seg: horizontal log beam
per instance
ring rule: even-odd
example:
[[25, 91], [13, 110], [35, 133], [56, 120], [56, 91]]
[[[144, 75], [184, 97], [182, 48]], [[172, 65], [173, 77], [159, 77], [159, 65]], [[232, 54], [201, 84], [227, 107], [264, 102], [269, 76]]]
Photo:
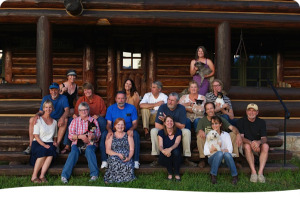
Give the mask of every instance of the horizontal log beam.
[[[154, 11], [125, 11], [115, 10], [111, 11], [103, 10], [85, 10], [81, 17], [69, 17], [64, 10], [29, 10], [31, 9], [22, 10], [0, 9], [0, 23], [36, 23], [40, 16], [47, 16], [50, 22], [56, 24], [85, 25], [89, 25], [134, 26], [146, 26], [175, 27], [173, 26], [182, 27], [215, 27], [224, 21], [229, 21], [231, 28], [250, 28], [254, 27], [259, 28], [259, 27], [266, 28], [278, 27], [283, 28], [292, 28], [299, 27], [300, 23], [300, 14], [259, 13], [254, 13], [232, 12], [228, 13], [224, 12], [214, 12], [192, 11], [183, 12], [169, 11], [162, 11], [158, 10]], [[101, 24], [102, 22], [98, 22], [99, 19], [108, 19], [107, 24]]]
[[22, 85], [14, 84], [1, 84], [0, 87], [0, 99], [19, 99], [17, 98], [28, 99], [26, 98], [34, 99], [41, 98], [41, 89], [36, 85], [28, 84], [20, 84]]
[[[218, 11], [250, 12], [271, 12], [294, 13], [299, 12], [299, 8], [298, 4], [294, 1], [280, 1], [280, 2], [271, 0], [267, 1], [206, 1], [184, 0], [186, 1], [178, 0], [111, 0], [102, 0], [101, 2], [96, 0], [91, 0], [87, 2], [83, 0], [83, 5], [84, 9], [111, 9], [134, 10], [175, 10]], [[64, 9], [63, 1], [53, 1], [45, 2], [40, 0], [14, 1], [7, 0], [2, 4], [2, 8], [59, 8]]]

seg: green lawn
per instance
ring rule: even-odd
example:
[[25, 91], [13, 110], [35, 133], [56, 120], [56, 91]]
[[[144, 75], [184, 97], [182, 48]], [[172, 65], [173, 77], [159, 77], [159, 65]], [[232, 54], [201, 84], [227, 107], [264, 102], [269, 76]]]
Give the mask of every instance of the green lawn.
[[[97, 181], [92, 183], [88, 183], [89, 177], [88, 173], [80, 176], [71, 177], [68, 185], [65, 185], [60, 182], [60, 176], [46, 176], [49, 182], [46, 184], [37, 185], [30, 182], [30, 176], [17, 177], [7, 176], [0, 176], [0, 189], [17, 187], [40, 186], [90, 186], [113, 187], [139, 188], [144, 189], [171, 190], [191, 191], [212, 192], [257, 192], [274, 191], [293, 190], [300, 189], [300, 172], [294, 172], [286, 170], [283, 170], [279, 172], [266, 174], [266, 184], [256, 183], [250, 183], [249, 179], [249, 175], [244, 174], [240, 174], [237, 186], [231, 185], [231, 176], [228, 174], [222, 174], [218, 175], [218, 184], [214, 185], [210, 183], [209, 174], [205, 174], [201, 173], [197, 174], [193, 173], [186, 173], [182, 175], [182, 181], [180, 182], [170, 181], [166, 180], [166, 174], [162, 172], [151, 174], [143, 174], [137, 175], [137, 179], [135, 181], [127, 183], [115, 184], [106, 185], [103, 180], [103, 175], [101, 175]], [[300, 167], [300, 159], [293, 159], [292, 163]]]

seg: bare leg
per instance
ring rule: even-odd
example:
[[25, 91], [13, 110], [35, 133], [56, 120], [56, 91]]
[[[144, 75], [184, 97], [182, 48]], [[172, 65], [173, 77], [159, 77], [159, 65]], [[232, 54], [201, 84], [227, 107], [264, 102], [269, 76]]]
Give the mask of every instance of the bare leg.
[[251, 174], [257, 174], [255, 169], [254, 158], [254, 154], [252, 152], [251, 145], [247, 144], [245, 144], [243, 145], [244, 149], [246, 158], [248, 163], [251, 170]]
[[67, 126], [68, 119], [65, 119], [64, 125], [60, 126], [58, 129], [58, 134], [57, 143], [59, 146], [64, 136]]
[[260, 147], [261, 150], [259, 160], [260, 162], [259, 167], [258, 174], [263, 174], [263, 172], [266, 162], [268, 158], [269, 145], [265, 143], [266, 144], [261, 145], [261, 149]]
[[46, 158], [47, 157], [41, 157], [43, 158], [38, 158], [35, 163], [33, 172], [31, 180], [33, 180], [37, 178], [38, 173], [42, 167]]
[[42, 167], [41, 171], [40, 178], [44, 178], [47, 171], [52, 161], [53, 157], [54, 156], [47, 156]]
[[29, 146], [31, 147], [33, 139], [33, 135], [34, 123], [34, 117], [31, 117], [29, 121], [29, 139], [30, 143], [29, 141]]

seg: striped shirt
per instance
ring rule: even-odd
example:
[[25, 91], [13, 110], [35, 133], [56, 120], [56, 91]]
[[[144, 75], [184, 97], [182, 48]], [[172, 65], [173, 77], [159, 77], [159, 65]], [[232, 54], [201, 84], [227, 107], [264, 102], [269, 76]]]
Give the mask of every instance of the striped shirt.
[[[83, 120], [80, 116], [74, 119], [73, 119], [69, 127], [69, 133], [68, 138], [72, 141], [72, 145], [77, 145], [77, 140], [73, 140], [73, 135], [81, 135], [88, 131], [88, 121], [92, 122], [92, 120], [95, 124], [97, 128], [96, 129], [94, 132], [94, 133], [96, 137], [95, 142], [94, 140], [94, 145], [97, 146], [98, 146], [98, 144], [101, 134], [97, 120], [93, 119], [90, 115], [87, 121]], [[87, 145], [91, 145], [90, 143]]]
[[[215, 103], [215, 102], [217, 98], [217, 96], [212, 92], [208, 92], [210, 93], [207, 93], [205, 97], [206, 97], [206, 102], [211, 102]], [[229, 97], [228, 97], [224, 95], [223, 94], [223, 98], [224, 102], [228, 104], [230, 108], [231, 109], [232, 109], [232, 105]], [[220, 115], [223, 113], [220, 111], [216, 113], [216, 115]]]

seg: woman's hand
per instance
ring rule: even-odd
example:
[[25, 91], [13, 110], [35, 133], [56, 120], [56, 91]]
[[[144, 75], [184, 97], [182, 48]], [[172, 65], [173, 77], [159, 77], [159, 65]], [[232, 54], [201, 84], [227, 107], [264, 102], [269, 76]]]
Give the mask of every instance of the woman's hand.
[[56, 141], [54, 141], [53, 144], [53, 146], [57, 147], [58, 145]]
[[88, 137], [86, 136], [88, 135], [82, 134], [84, 135], [80, 135], [79, 134], [78, 139], [81, 139], [84, 143], [88, 144], [90, 142]]
[[50, 147], [51, 146], [46, 144], [45, 143], [44, 148], [49, 149]]
[[166, 117], [166, 114], [164, 112], [163, 115], [158, 116], [159, 120], [160, 119], [163, 123]]

